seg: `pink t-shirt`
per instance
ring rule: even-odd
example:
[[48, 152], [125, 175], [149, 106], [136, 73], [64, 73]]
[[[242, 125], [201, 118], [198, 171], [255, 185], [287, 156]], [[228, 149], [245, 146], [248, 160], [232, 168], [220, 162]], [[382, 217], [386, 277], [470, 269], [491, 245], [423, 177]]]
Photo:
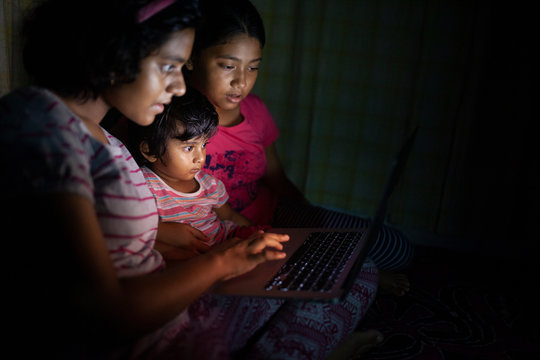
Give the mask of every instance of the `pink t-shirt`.
[[266, 171], [265, 147], [271, 145], [278, 137], [279, 131], [269, 111], [261, 99], [253, 94], [249, 94], [240, 104], [240, 110], [245, 120], [237, 125], [230, 127], [219, 126], [216, 134], [211, 138], [206, 150], [206, 161], [205, 170], [219, 179], [224, 183], [229, 194], [229, 202], [233, 208], [241, 213], [255, 223], [260, 224], [270, 224], [278, 200], [261, 181]]

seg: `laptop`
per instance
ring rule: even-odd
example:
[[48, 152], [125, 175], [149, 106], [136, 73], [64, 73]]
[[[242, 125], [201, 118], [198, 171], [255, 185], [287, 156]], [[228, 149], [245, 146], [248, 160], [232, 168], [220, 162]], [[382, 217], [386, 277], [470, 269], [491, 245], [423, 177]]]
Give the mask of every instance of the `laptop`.
[[[417, 126], [402, 146], [391, 164], [381, 199], [369, 226], [364, 229], [294, 228], [271, 228], [268, 232], [288, 234], [291, 239], [283, 244], [286, 258], [261, 264], [251, 271], [242, 275], [215, 285], [210, 292], [229, 295], [318, 300], [336, 303], [343, 299], [351, 289], [365, 260], [367, 253], [377, 237], [384, 222], [389, 200], [403, 172], [417, 134]], [[315, 264], [318, 260], [322, 264]]]

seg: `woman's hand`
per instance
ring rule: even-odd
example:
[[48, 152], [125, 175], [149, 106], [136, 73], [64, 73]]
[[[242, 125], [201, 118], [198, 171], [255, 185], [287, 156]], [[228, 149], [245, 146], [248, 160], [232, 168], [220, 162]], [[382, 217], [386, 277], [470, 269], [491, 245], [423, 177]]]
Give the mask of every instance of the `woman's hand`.
[[250, 271], [263, 262], [270, 260], [277, 260], [285, 258], [286, 254], [282, 251], [283, 247], [282, 242], [289, 241], [289, 236], [285, 234], [265, 233], [262, 230], [255, 233], [246, 239], [234, 238], [212, 248], [211, 252], [217, 253], [222, 260], [220, 265], [225, 267], [224, 276], [222, 280], [230, 279]]
[[199, 252], [190, 248], [179, 247], [170, 245], [160, 241], [156, 241], [154, 245], [155, 250], [161, 253], [161, 254], [165, 260], [186, 260], [194, 257], [201, 254]]

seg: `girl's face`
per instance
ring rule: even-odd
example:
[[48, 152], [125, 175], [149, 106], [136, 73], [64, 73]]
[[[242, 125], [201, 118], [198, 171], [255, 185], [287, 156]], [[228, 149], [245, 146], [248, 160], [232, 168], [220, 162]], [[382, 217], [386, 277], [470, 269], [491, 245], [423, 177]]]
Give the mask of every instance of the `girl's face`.
[[154, 120], [155, 116], [164, 110], [164, 104], [169, 104], [173, 96], [181, 96], [187, 91], [181, 69], [190, 56], [195, 34], [194, 29], [188, 28], [172, 34], [166, 43], [149, 56], [143, 59], [141, 63], [141, 70], [136, 79], [132, 83], [114, 85], [104, 93], [103, 97], [109, 105], [116, 108], [124, 115], [136, 123], [143, 126], [151, 124]]
[[218, 113], [231, 110], [237, 110], [241, 101], [249, 94], [254, 85], [257, 78], [259, 65], [262, 58], [262, 50], [259, 40], [244, 34], [237, 34], [225, 43], [208, 47], [192, 58], [193, 73], [192, 77], [194, 86], [205, 95], [216, 108]]
[[199, 137], [185, 141], [182, 141], [176, 138], [170, 138], [167, 142], [167, 147], [164, 155], [162, 161], [153, 156], [144, 156], [152, 163], [151, 169], [170, 186], [178, 191], [188, 193], [196, 190], [196, 184], [193, 179], [197, 173], [201, 170], [204, 165], [206, 157], [206, 145], [209, 140], [205, 137]]

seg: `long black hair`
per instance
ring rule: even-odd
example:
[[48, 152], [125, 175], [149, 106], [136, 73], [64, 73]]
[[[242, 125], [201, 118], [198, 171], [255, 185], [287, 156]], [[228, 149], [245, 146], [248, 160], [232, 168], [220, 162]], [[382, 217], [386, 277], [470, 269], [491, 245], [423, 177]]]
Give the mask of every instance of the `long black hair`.
[[196, 27], [200, 16], [196, 0], [178, 0], [147, 20], [140, 23], [136, 19], [139, 9], [153, 0], [48, 0], [37, 6], [22, 28], [25, 39], [23, 58], [25, 67], [35, 84], [52, 90], [63, 96], [85, 99], [98, 97], [102, 91], [110, 86], [113, 79], [117, 83], [132, 82], [140, 71], [141, 60], [149, 55], [163, 44], [173, 32], [187, 28]]
[[225, 42], [231, 37], [242, 33], [259, 40], [262, 49], [266, 40], [264, 27], [262, 19], [256, 7], [248, 0], [200, 0], [200, 7], [202, 15], [202, 20], [198, 26], [193, 49], [194, 54], [213, 45]]
[[128, 144], [130, 152], [140, 166], [147, 165], [151, 165], [148, 161], [142, 154], [140, 150], [140, 144], [144, 142], [148, 145], [147, 155], [154, 156], [163, 162], [163, 157], [167, 149], [168, 140], [174, 138], [185, 141], [201, 137], [209, 138], [213, 136], [217, 130], [218, 124], [218, 115], [213, 105], [209, 102], [207, 98], [194, 88], [188, 87], [185, 94], [181, 97], [173, 97], [171, 103], [167, 105], [162, 113], [158, 115], [153, 123], [147, 126], [141, 126], [131, 122], [128, 123]]

